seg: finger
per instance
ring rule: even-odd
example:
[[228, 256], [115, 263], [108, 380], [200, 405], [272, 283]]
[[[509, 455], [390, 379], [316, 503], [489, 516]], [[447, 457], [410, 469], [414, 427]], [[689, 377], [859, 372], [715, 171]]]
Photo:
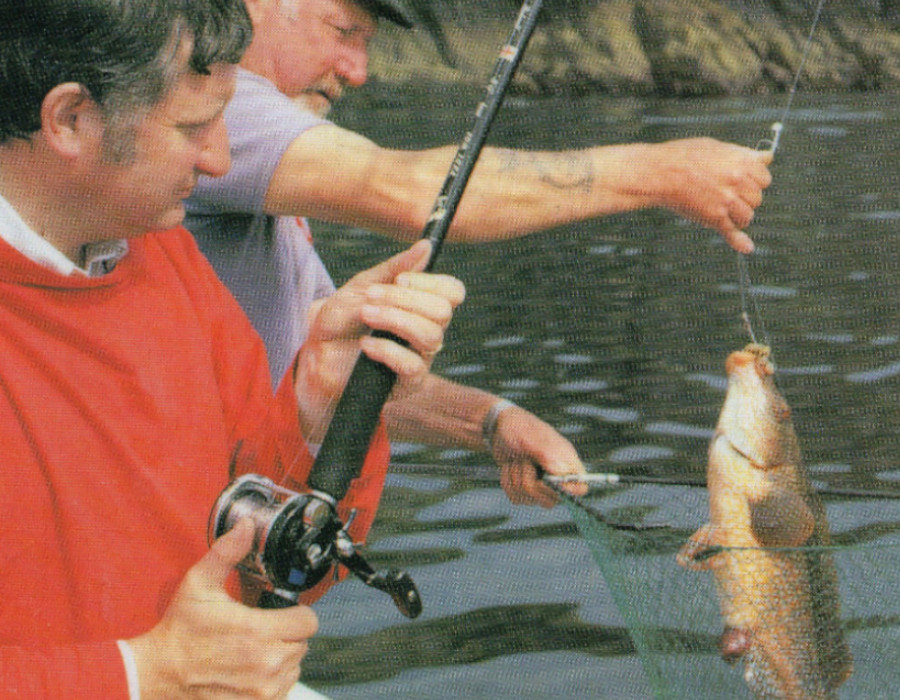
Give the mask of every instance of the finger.
[[538, 470], [533, 467], [529, 467], [525, 476], [528, 492], [536, 504], [545, 508], [552, 508], [558, 503], [558, 496], [556, 492], [542, 481], [538, 474]]
[[437, 352], [443, 342], [444, 332], [444, 326], [420, 315], [395, 308], [372, 305], [364, 305], [359, 313], [361, 318], [370, 328], [388, 332], [404, 340], [413, 348], [419, 352], [432, 354]]
[[302, 656], [306, 654], [307, 648], [307, 641], [318, 632], [319, 624], [317, 614], [309, 607], [303, 604], [276, 610], [258, 610], [259, 614], [265, 617], [265, 625], [273, 637], [291, 645], [300, 646], [294, 652]]
[[385, 365], [399, 377], [409, 380], [419, 375], [423, 378], [428, 369], [428, 363], [421, 355], [390, 340], [373, 336], [364, 336], [360, 342], [363, 351], [370, 359]]
[[367, 290], [366, 297], [370, 303], [387, 308], [394, 307], [421, 317], [427, 318], [443, 327], [447, 326], [452, 318], [454, 306], [445, 296], [428, 292], [415, 290], [394, 285], [374, 285]]
[[763, 202], [763, 189], [757, 182], [743, 182], [736, 188], [739, 198], [754, 210]]
[[348, 284], [393, 283], [399, 274], [410, 271], [422, 272], [427, 264], [431, 254], [431, 244], [427, 239], [422, 239], [411, 247], [404, 251], [373, 267], [363, 271], [354, 276]]
[[538, 479], [538, 470], [530, 462], [519, 462], [507, 469], [509, 477], [507, 494], [513, 504], [537, 505], [548, 508], [554, 506], [557, 501], [556, 494]]
[[454, 308], [464, 301], [466, 294], [465, 284], [458, 279], [449, 275], [417, 272], [406, 272], [399, 274], [396, 280], [397, 285], [445, 297]]
[[501, 486], [512, 504], [517, 505], [524, 503], [523, 494], [518, 482], [516, 470], [510, 467], [504, 467], [501, 471]]
[[[569, 476], [578, 476], [586, 474], [586, 470], [580, 460], [576, 455], [573, 462], [555, 462], [543, 467], [543, 475], [562, 477]], [[571, 481], [561, 483], [562, 488], [568, 493], [573, 496], [581, 497], [587, 495], [588, 491], [588, 485], [583, 481]]]
[[[757, 158], [760, 162], [766, 166], [770, 165], [774, 160], [774, 152], [769, 149], [764, 150], [757, 150], [753, 153], [757, 154]], [[766, 169], [766, 173], [768, 173], [768, 169]]]
[[752, 156], [745, 161], [744, 169], [746, 178], [750, 180], [761, 189], [767, 188], [772, 183], [772, 176], [768, 166], [772, 163], [773, 157], [772, 151], [751, 151]]
[[751, 223], [754, 217], [754, 210], [745, 200], [737, 198], [730, 203], [729, 210], [730, 218], [734, 228], [743, 229]]
[[755, 245], [751, 238], [745, 233], [736, 229], [725, 232], [721, 232], [722, 237], [736, 252], [749, 255], [755, 251]]
[[252, 549], [255, 528], [250, 518], [243, 518], [232, 529], [215, 541], [208, 552], [193, 568], [194, 572], [204, 577], [214, 584], [223, 584], [233, 569]]

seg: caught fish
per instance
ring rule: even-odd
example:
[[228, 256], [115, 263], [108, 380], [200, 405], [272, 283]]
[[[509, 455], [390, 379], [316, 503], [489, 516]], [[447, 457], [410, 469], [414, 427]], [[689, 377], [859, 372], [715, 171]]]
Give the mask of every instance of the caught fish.
[[757, 698], [769, 700], [832, 700], [838, 688], [852, 673], [852, 659], [841, 629], [837, 575], [830, 552], [818, 548], [831, 543], [825, 510], [803, 466], [789, 407], [775, 385], [769, 347], [753, 343], [727, 357], [728, 390], [709, 452], [707, 479], [711, 519], [688, 540], [677, 555], [678, 564], [696, 570], [713, 571], [725, 630], [720, 639], [720, 654], [729, 663], [743, 662], [744, 679]]

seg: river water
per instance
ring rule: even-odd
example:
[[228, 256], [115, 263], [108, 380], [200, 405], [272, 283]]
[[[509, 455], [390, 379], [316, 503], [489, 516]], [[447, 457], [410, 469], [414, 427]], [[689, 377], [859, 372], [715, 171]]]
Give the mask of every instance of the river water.
[[[703, 480], [707, 444], [724, 396], [724, 359], [749, 340], [742, 326], [737, 256], [715, 235], [664, 211], [649, 211], [567, 226], [504, 244], [446, 247], [437, 267], [463, 278], [469, 290], [434, 369], [445, 376], [507, 396], [546, 419], [574, 442], [590, 470]], [[401, 617], [387, 598], [353, 580], [339, 586], [316, 606], [322, 627], [304, 668], [304, 679], [334, 699], [567, 698], [650, 699], [652, 693], [612, 596], [567, 510], [514, 507], [507, 502], [484, 455], [397, 444], [387, 494], [367, 550], [375, 565], [407, 568], [423, 593], [425, 612], [414, 622]], [[779, 385], [791, 406], [807, 465], [821, 488], [900, 491], [900, 323], [900, 253], [893, 241], [900, 224], [900, 97], [879, 94], [821, 95], [800, 92], [787, 121], [767, 197], [749, 230], [759, 249], [748, 261], [755, 333], [773, 345]], [[673, 101], [597, 97], [506, 100], [490, 137], [492, 144], [546, 148], [707, 135], [751, 146], [765, 138], [785, 103], [784, 96]], [[480, 94], [421, 94], [344, 104], [335, 120], [388, 145], [422, 147], [457, 140], [466, 129]], [[600, 493], [588, 503], [639, 517], [676, 519], [687, 534], [705, 519], [704, 489], [655, 485]], [[836, 542], [882, 542], [900, 527], [900, 501], [828, 496], [827, 504]], [[316, 226], [317, 244], [338, 282], [399, 248], [365, 231]], [[875, 608], [864, 613], [848, 602], [847, 625], [890, 617], [876, 602], [883, 592], [895, 598], [900, 580], [887, 549], [884, 559], [863, 557], [841, 568], [843, 588]], [[857, 670], [841, 697], [880, 697], [871, 680], [900, 660], [900, 640], [892, 635], [893, 647], [856, 647]], [[855, 585], [875, 572], [883, 579], [873, 590]], [[658, 602], [676, 613], [684, 592]]]

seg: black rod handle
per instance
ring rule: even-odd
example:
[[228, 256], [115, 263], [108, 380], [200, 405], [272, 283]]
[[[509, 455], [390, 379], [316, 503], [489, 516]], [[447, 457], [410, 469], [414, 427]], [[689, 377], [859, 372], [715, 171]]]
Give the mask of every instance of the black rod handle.
[[[380, 418], [381, 412], [395, 383], [396, 375], [388, 367], [365, 356], [361, 355], [354, 367], [345, 389], [336, 407], [335, 412], [308, 478], [308, 484], [312, 489], [329, 495], [338, 501], [344, 497], [352, 480], [358, 477]], [[404, 342], [389, 333], [372, 333], [384, 337], [388, 337], [400, 342]]]

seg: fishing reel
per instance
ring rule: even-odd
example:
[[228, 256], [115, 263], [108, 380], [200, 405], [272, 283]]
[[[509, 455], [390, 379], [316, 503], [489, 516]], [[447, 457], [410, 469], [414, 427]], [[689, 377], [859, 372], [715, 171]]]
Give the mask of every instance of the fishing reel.
[[241, 519], [250, 518], [256, 527], [253, 549], [237, 567], [262, 585], [264, 590], [260, 600], [260, 607], [281, 608], [297, 604], [300, 594], [316, 585], [340, 563], [366, 584], [388, 594], [402, 614], [410, 618], [416, 618], [422, 611], [422, 602], [415, 585], [408, 573], [395, 570], [376, 573], [359, 553], [347, 530], [353, 516], [345, 525], [336, 514], [336, 503], [329, 495], [316, 491], [300, 494], [279, 486], [267, 478], [250, 473], [233, 481], [220, 495], [210, 515], [208, 535], [210, 544], [234, 527]]

